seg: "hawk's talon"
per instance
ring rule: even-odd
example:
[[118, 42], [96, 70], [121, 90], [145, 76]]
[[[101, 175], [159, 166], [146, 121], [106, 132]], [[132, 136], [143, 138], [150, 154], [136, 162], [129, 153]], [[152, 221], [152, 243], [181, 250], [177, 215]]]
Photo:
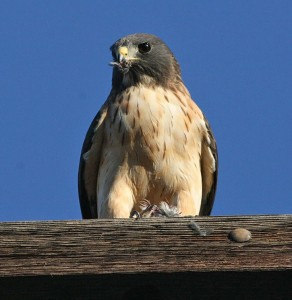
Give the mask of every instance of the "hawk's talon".
[[137, 211], [132, 211], [130, 215], [130, 218], [132, 218], [136, 220], [139, 219], [141, 219], [141, 216], [139, 212]]

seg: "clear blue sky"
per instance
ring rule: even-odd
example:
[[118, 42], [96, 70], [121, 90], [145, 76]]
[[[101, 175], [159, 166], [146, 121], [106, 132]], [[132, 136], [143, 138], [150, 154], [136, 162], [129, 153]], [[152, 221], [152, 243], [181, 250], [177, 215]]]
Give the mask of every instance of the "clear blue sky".
[[220, 160], [218, 189], [213, 215], [264, 214], [292, 213], [292, 35], [292, 1], [248, 1], [143, 1], [66, 1], [62, 0], [8, 1], [1, 0], [0, 5], [0, 110], [0, 221], [24, 220], [81, 219], [77, 189], [77, 174], [81, 147], [86, 132], [92, 119], [106, 98], [111, 88], [111, 68], [107, 65], [111, 58], [109, 47], [115, 40], [127, 34], [139, 32], [153, 33], [161, 37], [173, 51], [181, 65], [183, 78], [192, 95], [209, 119], [217, 140]]

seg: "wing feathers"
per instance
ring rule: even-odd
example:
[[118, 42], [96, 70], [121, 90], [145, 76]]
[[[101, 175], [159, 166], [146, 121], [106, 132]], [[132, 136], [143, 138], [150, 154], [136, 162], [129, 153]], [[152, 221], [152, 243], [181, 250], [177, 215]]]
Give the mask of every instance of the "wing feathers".
[[210, 126], [206, 118], [204, 117], [205, 122], [207, 130], [206, 135], [202, 142], [201, 162], [202, 184], [203, 184], [202, 189], [202, 200], [201, 207], [199, 215], [210, 215], [214, 202], [217, 183], [218, 167], [218, 155], [216, 142], [214, 137]]
[[81, 152], [79, 169], [78, 178], [78, 183], [79, 197], [82, 215], [83, 219], [97, 218], [97, 195], [96, 197], [97, 189], [97, 179], [101, 154], [102, 145], [104, 137], [104, 120], [107, 114], [108, 105], [106, 101], [105, 103], [93, 120], [86, 135]]

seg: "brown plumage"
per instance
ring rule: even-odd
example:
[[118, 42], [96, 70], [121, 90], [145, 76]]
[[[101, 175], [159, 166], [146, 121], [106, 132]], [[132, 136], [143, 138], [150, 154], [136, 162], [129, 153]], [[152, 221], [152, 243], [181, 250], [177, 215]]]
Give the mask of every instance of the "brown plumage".
[[93, 121], [86, 135], [81, 154], [79, 172], [79, 195], [83, 218], [128, 218], [133, 210], [138, 210], [140, 203], [146, 199], [153, 205], [158, 205], [164, 201], [176, 207], [181, 216], [190, 215], [210, 215], [214, 200], [217, 180], [217, 152], [216, 143], [208, 122], [182, 82], [179, 65], [168, 47], [156, 36], [145, 34], [133, 34], [118, 40], [111, 48], [113, 56], [113, 68], [112, 89], [108, 98]]

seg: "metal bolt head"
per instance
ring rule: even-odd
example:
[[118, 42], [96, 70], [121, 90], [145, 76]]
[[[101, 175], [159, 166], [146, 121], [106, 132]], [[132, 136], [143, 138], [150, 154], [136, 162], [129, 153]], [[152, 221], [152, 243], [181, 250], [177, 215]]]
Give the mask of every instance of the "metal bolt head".
[[244, 228], [238, 228], [231, 230], [229, 233], [228, 238], [233, 241], [240, 243], [246, 242], [250, 240], [251, 238], [251, 232]]

